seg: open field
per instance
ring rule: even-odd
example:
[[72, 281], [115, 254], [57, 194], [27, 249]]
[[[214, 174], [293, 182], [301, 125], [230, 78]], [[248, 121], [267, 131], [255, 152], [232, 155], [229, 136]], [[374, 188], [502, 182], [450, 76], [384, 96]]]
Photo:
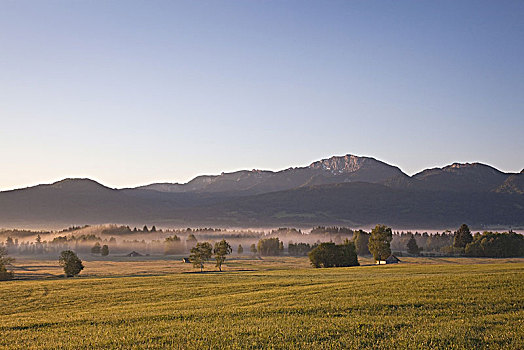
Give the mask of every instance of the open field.
[[[55, 261], [18, 259], [16, 273], [32, 279], [0, 283], [0, 348], [32, 349], [149, 348], [231, 348], [235, 349], [262, 348], [367, 348], [378, 349], [434, 348], [470, 349], [489, 348], [524, 349], [524, 259], [403, 258], [404, 263], [397, 265], [323, 269], [310, 269], [306, 258], [234, 259], [228, 263], [223, 273], [181, 273], [196, 271], [179, 261], [150, 257], [118, 262], [124, 258], [88, 261], [82, 277], [71, 279], [57, 278], [61, 273]], [[366, 259], [360, 259], [362, 264], [369, 263]]]

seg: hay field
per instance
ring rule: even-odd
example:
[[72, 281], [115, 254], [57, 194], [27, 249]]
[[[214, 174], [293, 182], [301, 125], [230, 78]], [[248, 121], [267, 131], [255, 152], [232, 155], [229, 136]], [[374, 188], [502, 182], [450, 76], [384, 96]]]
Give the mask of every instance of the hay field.
[[[26, 279], [0, 283], [0, 348], [4, 349], [163, 349], [167, 348], [184, 349], [220, 348], [243, 349], [337, 349], [348, 348], [393, 349], [443, 348], [454, 349], [524, 349], [524, 259], [439, 259], [408, 258], [398, 265], [321, 269], [309, 268], [306, 258], [266, 258], [260, 260], [247, 257], [232, 259], [222, 273], [215, 272], [211, 264], [206, 267], [209, 272], [201, 274], [177, 259], [151, 258], [125, 261], [121, 258], [86, 261], [86, 268], [78, 278], [67, 279], [58, 277], [61, 273], [54, 261], [35, 261], [19, 259], [17, 273], [28, 269]], [[361, 258], [361, 263], [371, 262]]]

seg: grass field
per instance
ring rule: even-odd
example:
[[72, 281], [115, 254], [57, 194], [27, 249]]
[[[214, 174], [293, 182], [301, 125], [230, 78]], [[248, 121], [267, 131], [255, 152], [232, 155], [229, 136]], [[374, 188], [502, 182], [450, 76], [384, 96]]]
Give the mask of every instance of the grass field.
[[86, 349], [101, 348], [127, 349], [138, 348], [162, 349], [167, 348], [196, 349], [221, 348], [244, 349], [254, 348], [327, 349], [353, 348], [390, 349], [446, 348], [453, 349], [524, 349], [524, 259], [499, 260], [471, 259], [404, 259], [405, 263], [397, 265], [323, 269], [309, 268], [306, 258], [238, 259], [230, 261], [224, 272], [190, 273], [191, 267], [177, 260], [151, 259], [129, 261], [87, 261], [83, 277], [68, 279], [53, 277], [60, 273], [54, 261], [19, 260], [17, 273], [31, 279], [0, 283], [0, 348]]

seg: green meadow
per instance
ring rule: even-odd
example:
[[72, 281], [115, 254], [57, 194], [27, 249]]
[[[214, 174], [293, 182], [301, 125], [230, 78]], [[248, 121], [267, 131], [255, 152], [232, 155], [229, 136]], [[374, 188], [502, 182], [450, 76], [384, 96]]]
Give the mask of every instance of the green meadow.
[[[501, 260], [465, 259], [412, 259], [398, 265], [319, 269], [309, 268], [306, 258], [266, 258], [262, 262], [249, 259], [229, 261], [223, 273], [217, 273], [210, 263], [205, 273], [189, 273], [193, 269], [177, 260], [137, 261], [134, 267], [123, 262], [122, 268], [131, 271], [147, 270], [147, 263], [154, 264], [157, 273], [132, 276], [125, 271], [116, 274], [118, 261], [105, 273], [104, 268], [109, 262], [86, 262], [86, 268], [79, 277], [68, 279], [56, 277], [52, 269], [39, 278], [0, 282], [0, 349], [7, 349], [341, 349], [524, 349], [524, 259]], [[43, 262], [42, 266], [52, 266], [51, 262]], [[89, 274], [90, 267], [97, 274]]]

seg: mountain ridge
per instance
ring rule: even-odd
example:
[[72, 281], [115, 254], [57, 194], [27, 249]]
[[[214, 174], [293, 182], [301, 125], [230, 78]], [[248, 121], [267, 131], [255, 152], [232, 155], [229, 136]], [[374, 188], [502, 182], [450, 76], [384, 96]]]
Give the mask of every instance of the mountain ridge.
[[390, 224], [445, 225], [462, 221], [482, 225], [524, 225], [524, 173], [504, 173], [483, 163], [456, 163], [440, 168], [426, 169], [412, 176], [408, 176], [396, 167], [370, 157], [346, 155], [328, 158], [313, 162], [309, 166], [289, 168], [280, 171], [248, 170], [196, 177], [175, 191], [170, 183], [115, 189], [86, 178], [69, 178], [54, 182], [21, 189], [0, 192], [0, 227], [61, 227], [65, 225], [115, 223], [142, 225], [146, 223], [175, 226], [196, 225], [247, 226], [310, 224], [336, 224], [365, 225], [379, 222]]

